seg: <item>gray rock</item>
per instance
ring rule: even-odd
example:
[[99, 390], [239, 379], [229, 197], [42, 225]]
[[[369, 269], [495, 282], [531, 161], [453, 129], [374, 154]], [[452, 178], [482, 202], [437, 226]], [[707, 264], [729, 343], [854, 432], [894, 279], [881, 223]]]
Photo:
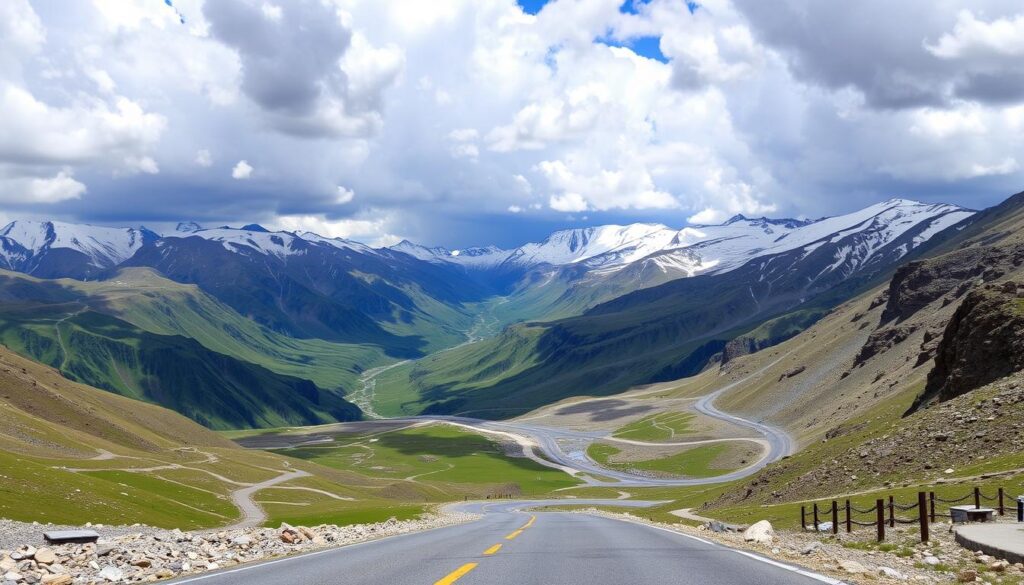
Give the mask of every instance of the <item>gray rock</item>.
[[775, 534], [771, 523], [766, 520], [761, 520], [752, 525], [745, 531], [743, 536], [745, 541], [750, 542], [755, 542], [761, 544], [768, 544], [772, 543]]
[[889, 567], [881, 566], [878, 570], [879, 575], [898, 580], [906, 580], [907, 576], [900, 572], [895, 569]]
[[124, 578], [124, 574], [122, 570], [113, 566], [106, 566], [99, 572], [98, 576], [102, 579], [112, 582], [119, 582]]
[[823, 545], [820, 541], [814, 541], [805, 546], [801, 551], [801, 554], [805, 555], [809, 555], [821, 549]]

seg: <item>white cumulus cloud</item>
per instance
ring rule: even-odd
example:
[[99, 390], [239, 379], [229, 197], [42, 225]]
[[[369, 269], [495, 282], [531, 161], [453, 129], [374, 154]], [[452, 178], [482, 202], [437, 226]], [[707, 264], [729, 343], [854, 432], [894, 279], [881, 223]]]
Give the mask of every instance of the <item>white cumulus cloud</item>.
[[245, 180], [250, 178], [254, 169], [246, 160], [241, 160], [233, 167], [231, 177], [237, 180]]

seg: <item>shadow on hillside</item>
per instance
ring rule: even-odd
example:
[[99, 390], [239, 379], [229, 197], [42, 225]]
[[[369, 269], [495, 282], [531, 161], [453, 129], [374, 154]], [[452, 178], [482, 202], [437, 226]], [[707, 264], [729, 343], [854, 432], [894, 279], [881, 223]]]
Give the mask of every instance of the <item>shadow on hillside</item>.
[[561, 408], [554, 413], [563, 416], [582, 414], [589, 415], [590, 421], [595, 422], [609, 421], [644, 413], [654, 410], [653, 406], [645, 405], [631, 405], [627, 402], [619, 399], [607, 399], [571, 405]]

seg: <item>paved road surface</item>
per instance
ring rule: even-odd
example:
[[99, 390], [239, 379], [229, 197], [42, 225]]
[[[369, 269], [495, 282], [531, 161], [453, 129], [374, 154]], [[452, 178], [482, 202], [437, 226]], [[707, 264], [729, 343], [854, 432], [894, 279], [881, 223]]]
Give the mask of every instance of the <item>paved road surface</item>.
[[[653, 478], [607, 468], [593, 461], [586, 453], [586, 446], [594, 441], [609, 436], [609, 431], [582, 431], [532, 423], [527, 420], [498, 421], [461, 416], [414, 416], [379, 420], [372, 423], [386, 425], [420, 424], [438, 421], [457, 424], [488, 432], [500, 433], [535, 446], [538, 453], [534, 453], [532, 448], [527, 448], [527, 456], [540, 464], [565, 471], [579, 477], [589, 485], [619, 487], [706, 485], [738, 479], [752, 475], [769, 464], [791, 454], [793, 446], [791, 439], [783, 430], [765, 423], [746, 419], [723, 412], [714, 406], [714, 401], [724, 393], [747, 381], [762, 374], [781, 360], [784, 356], [741, 379], [729, 383], [696, 401], [693, 409], [707, 416], [753, 430], [764, 437], [760, 442], [767, 447], [761, 459], [745, 467], [726, 474], [703, 478]], [[334, 439], [327, 433], [314, 433], [307, 435], [254, 436], [236, 441], [249, 448], [279, 448], [330, 442]], [[343, 425], [362, 423], [339, 423]]]
[[582, 514], [520, 511], [523, 502], [460, 504], [461, 509], [486, 513], [483, 519], [463, 525], [410, 534], [177, 580], [171, 583], [202, 583], [206, 585], [311, 585], [346, 584], [389, 585], [399, 584], [470, 585], [654, 584], [731, 585], [811, 585], [836, 581], [702, 540], [639, 524]]
[[569, 453], [564, 450], [563, 443], [589, 443], [608, 434], [606, 431], [589, 432], [530, 424], [525, 421], [496, 421], [456, 416], [423, 416], [392, 420], [423, 421], [441, 420], [465, 425], [483, 430], [498, 431], [531, 438], [538, 446], [546, 461], [535, 458], [539, 463], [562, 469], [569, 469], [610, 479], [606, 481], [585, 475], [581, 477], [590, 485], [620, 487], [708, 485], [747, 477], [792, 452], [792, 440], [783, 430], [767, 424], [746, 419], [723, 412], [714, 406], [715, 400], [724, 393], [761, 374], [783, 358], [781, 358], [743, 378], [732, 382], [701, 398], [694, 405], [695, 410], [705, 415], [753, 430], [763, 435], [768, 448], [759, 461], [730, 473], [704, 478], [671, 479], [651, 478], [607, 468], [598, 464], [586, 455], [585, 449], [577, 449]]

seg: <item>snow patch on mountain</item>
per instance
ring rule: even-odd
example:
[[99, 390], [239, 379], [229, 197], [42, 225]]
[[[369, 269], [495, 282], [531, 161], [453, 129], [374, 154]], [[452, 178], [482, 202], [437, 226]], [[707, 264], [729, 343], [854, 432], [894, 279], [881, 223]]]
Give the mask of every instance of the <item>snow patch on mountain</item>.
[[305, 253], [305, 241], [293, 234], [286, 232], [269, 232], [264, 229], [238, 229], [226, 227], [219, 228], [205, 229], [190, 233], [186, 235], [172, 237], [198, 237], [208, 240], [222, 243], [223, 247], [232, 252], [254, 251], [261, 254], [283, 258], [296, 254]]
[[0, 247], [0, 255], [10, 267], [17, 269], [18, 265], [38, 258], [49, 250], [60, 249], [70, 249], [81, 253], [88, 257], [90, 264], [101, 269], [116, 266], [129, 258], [148, 241], [156, 239], [158, 235], [144, 228], [116, 228], [59, 222], [13, 221], [0, 231], [0, 237], [3, 241]]

